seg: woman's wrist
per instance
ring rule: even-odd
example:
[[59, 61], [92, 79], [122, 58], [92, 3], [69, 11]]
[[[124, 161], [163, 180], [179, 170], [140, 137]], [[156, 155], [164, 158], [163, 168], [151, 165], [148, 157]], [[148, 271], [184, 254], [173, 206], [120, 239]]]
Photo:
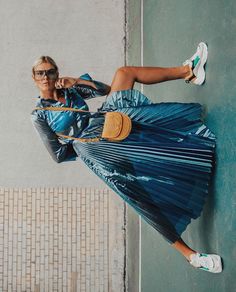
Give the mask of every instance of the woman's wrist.
[[75, 78], [74, 77], [75, 81], [74, 85], [78, 85], [81, 84], [81, 79], [79, 78]]

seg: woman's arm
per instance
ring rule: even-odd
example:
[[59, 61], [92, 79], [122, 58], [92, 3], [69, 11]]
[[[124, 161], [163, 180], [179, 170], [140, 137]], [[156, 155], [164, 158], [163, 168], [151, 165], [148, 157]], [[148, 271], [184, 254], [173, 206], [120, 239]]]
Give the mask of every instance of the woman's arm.
[[74, 88], [81, 94], [83, 98], [94, 98], [92, 97], [107, 95], [110, 91], [111, 87], [108, 85], [99, 81], [93, 80], [90, 75], [86, 73], [82, 75], [78, 78], [68, 77], [62, 77], [57, 80], [56, 84], [56, 88], [66, 88], [71, 89], [69, 88]]
[[[94, 80], [89, 76], [90, 77], [92, 81], [87, 80], [80, 78], [77, 79], [75, 84], [73, 85], [87, 85], [94, 88], [94, 89], [98, 91], [100, 95], [105, 95], [109, 93], [111, 89], [112, 88], [108, 85], [102, 82]], [[86, 75], [88, 75], [87, 73]]]
[[98, 89], [93, 81], [88, 81], [80, 78], [68, 77], [60, 77], [56, 82], [55, 84], [57, 89], [64, 88], [69, 88], [75, 85], [87, 85], [92, 87], [96, 90]]
[[43, 117], [40, 116], [37, 112], [38, 111], [33, 111], [31, 115], [32, 120], [33, 124], [37, 131], [42, 141], [49, 153], [53, 159], [55, 161], [58, 163], [66, 161], [71, 161], [76, 160], [77, 155], [73, 148], [72, 144], [70, 143], [65, 144], [61, 143], [56, 134], [51, 129]]

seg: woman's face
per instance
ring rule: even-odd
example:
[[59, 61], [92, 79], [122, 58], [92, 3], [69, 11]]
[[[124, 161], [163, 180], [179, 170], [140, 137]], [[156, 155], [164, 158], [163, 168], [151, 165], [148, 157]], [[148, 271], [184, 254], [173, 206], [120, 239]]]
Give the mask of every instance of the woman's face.
[[39, 90], [43, 92], [48, 91], [53, 91], [55, 88], [55, 82], [57, 81], [58, 77], [58, 72], [52, 64], [48, 63], [42, 63], [38, 65], [34, 68], [34, 70], [33, 79], [36, 85], [39, 89]]

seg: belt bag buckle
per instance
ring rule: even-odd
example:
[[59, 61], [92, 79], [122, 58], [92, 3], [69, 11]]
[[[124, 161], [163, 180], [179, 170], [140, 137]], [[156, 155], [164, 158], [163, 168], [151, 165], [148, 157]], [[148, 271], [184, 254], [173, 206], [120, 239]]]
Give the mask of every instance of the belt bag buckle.
[[130, 133], [132, 128], [132, 124], [131, 120], [126, 114], [119, 112], [107, 112], [105, 115], [105, 119], [102, 134], [102, 138], [104, 138], [110, 141], [121, 141], [128, 137]]

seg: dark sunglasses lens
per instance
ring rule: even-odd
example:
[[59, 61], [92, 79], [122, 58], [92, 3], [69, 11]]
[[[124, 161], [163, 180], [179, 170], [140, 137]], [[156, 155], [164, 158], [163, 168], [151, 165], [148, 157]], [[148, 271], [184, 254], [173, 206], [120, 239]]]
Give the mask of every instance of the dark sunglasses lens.
[[35, 71], [34, 76], [35, 74], [35, 79], [37, 80], [41, 80], [43, 79], [45, 75], [50, 79], [55, 80], [57, 79], [57, 70], [53, 69], [49, 69], [51, 70], [41, 70]]
[[48, 70], [46, 74], [48, 77], [48, 78], [53, 80], [57, 79], [57, 71], [54, 69], [50, 70]]
[[35, 71], [34, 75], [35, 77], [35, 79], [39, 80], [44, 78], [44, 71]]

